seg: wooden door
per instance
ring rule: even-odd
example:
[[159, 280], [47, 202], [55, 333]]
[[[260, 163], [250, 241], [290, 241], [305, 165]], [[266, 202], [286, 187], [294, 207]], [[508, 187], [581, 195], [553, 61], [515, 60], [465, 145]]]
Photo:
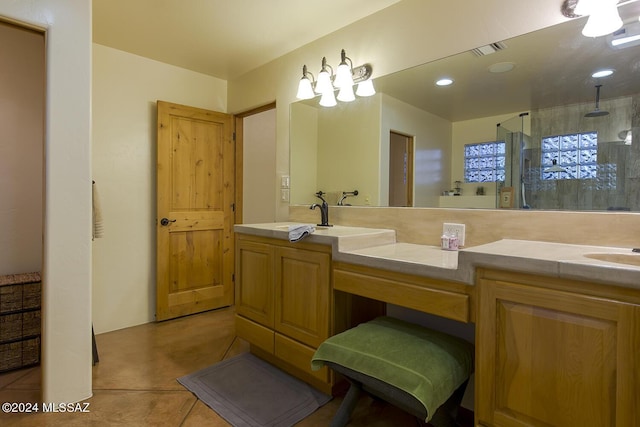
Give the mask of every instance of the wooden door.
[[396, 207], [409, 207], [413, 206], [413, 184], [414, 180], [413, 173], [413, 137], [391, 131], [390, 136], [389, 161], [389, 206]]
[[157, 282], [156, 320], [164, 320], [233, 304], [233, 277], [234, 255], [233, 245], [234, 159], [232, 116], [222, 113], [158, 101], [157, 170]]
[[625, 426], [638, 425], [637, 371], [637, 351], [640, 340], [638, 332], [639, 307], [617, 301], [547, 289], [536, 288], [515, 283], [481, 279], [477, 336], [476, 391], [476, 421], [486, 426], [603, 426]]
[[276, 248], [275, 288], [275, 330], [310, 346], [315, 347], [319, 346], [329, 335], [330, 273], [330, 255], [326, 253], [290, 248], [280, 248]]

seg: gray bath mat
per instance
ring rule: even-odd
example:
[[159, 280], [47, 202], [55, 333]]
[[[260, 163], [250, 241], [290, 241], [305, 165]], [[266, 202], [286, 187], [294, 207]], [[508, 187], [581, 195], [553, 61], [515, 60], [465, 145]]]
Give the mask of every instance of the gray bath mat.
[[331, 397], [320, 392], [308, 385], [249, 353], [245, 353], [191, 374], [178, 378], [179, 382], [227, 421], [235, 427], [291, 427], [329, 401]]

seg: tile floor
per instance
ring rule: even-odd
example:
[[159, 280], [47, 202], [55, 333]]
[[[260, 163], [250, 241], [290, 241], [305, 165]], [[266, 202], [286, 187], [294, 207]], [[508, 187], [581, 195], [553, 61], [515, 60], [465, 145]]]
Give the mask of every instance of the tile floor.
[[[96, 339], [100, 361], [93, 368], [93, 397], [87, 400], [89, 413], [6, 414], [0, 412], [0, 426], [110, 426], [224, 427], [230, 425], [177, 382], [177, 378], [248, 350], [248, 344], [234, 335], [234, 308], [226, 308], [164, 322], [147, 324], [98, 335]], [[416, 422], [412, 417], [390, 405], [366, 397], [361, 399], [353, 414], [350, 427], [416, 426]], [[40, 368], [36, 367], [0, 374], [0, 402], [40, 402]], [[299, 423], [297, 427], [327, 427], [342, 398], [338, 396]]]

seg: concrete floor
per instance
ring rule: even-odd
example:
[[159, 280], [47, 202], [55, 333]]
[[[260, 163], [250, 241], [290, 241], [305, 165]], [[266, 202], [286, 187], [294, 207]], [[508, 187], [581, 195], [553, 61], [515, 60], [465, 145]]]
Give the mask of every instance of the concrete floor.
[[[0, 426], [118, 426], [221, 427], [230, 425], [176, 381], [178, 377], [188, 374], [248, 350], [248, 344], [235, 336], [234, 308], [226, 308], [159, 323], [151, 323], [102, 334], [95, 336], [100, 360], [93, 368], [93, 397], [87, 400], [89, 413], [44, 413], [30, 414], [0, 413]], [[418, 425], [413, 417], [386, 403], [363, 396], [354, 411], [349, 427], [400, 427]], [[40, 367], [14, 371], [0, 375], [0, 402], [40, 402]], [[328, 426], [343, 397], [337, 396], [332, 400], [295, 426], [300, 427]]]

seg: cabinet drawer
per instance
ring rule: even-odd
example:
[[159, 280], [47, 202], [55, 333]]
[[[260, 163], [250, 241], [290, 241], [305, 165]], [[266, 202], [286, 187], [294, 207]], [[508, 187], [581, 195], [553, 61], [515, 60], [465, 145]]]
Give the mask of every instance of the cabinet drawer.
[[277, 333], [275, 335], [275, 356], [316, 378], [324, 382], [329, 382], [329, 371], [327, 367], [323, 367], [318, 371], [311, 371], [311, 359], [316, 349], [314, 349]]
[[260, 348], [272, 354], [274, 353], [274, 333], [272, 330], [250, 320], [238, 315], [235, 316], [236, 333], [237, 336], [247, 341], [251, 344]]
[[399, 280], [388, 279], [350, 271], [334, 269], [334, 289], [410, 308], [443, 317], [464, 322], [469, 322], [470, 303], [468, 295], [424, 286]]

